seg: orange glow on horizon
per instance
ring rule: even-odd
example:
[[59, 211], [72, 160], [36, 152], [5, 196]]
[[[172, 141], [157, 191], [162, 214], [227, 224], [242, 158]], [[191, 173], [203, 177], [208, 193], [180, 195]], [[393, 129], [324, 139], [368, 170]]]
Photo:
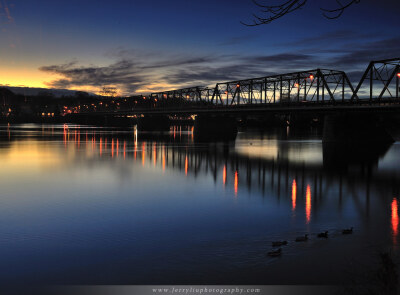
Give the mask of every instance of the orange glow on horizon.
[[306, 219], [307, 225], [310, 222], [311, 218], [311, 206], [312, 208], [311, 201], [311, 190], [310, 185], [307, 185], [306, 194], [306, 206], [305, 211], [306, 209]]
[[396, 241], [395, 238], [397, 237], [398, 233], [399, 218], [398, 211], [398, 203], [396, 198], [395, 197], [392, 201], [391, 206], [391, 223], [393, 234], [394, 242]]
[[[42, 71], [39, 70], [40, 65], [30, 65], [31, 69], [26, 66], [20, 67], [14, 65], [10, 66], [2, 65], [0, 72], [0, 86], [18, 87], [29, 88], [36, 88], [53, 89], [51, 82], [57, 80], [66, 78], [61, 75], [55, 74]], [[96, 93], [102, 88], [89, 85], [85, 85], [79, 86], [68, 87], [64, 89], [70, 90], [83, 91], [89, 92]]]
[[295, 211], [296, 207], [297, 190], [297, 184], [295, 179], [294, 178], [292, 185], [292, 210]]

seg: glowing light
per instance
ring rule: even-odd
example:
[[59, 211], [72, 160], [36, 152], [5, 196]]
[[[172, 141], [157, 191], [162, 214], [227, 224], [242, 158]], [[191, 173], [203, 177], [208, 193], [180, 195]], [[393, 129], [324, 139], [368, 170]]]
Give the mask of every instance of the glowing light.
[[111, 148], [111, 153], [113, 159], [114, 156], [114, 139], [112, 139]]
[[101, 157], [102, 155], [102, 138], [100, 138], [99, 145], [99, 153]]
[[399, 219], [398, 210], [398, 203], [396, 198], [395, 197], [392, 201], [391, 206], [391, 224], [394, 238], [397, 236], [398, 232]]
[[296, 84], [295, 82], [294, 87], [299, 88], [299, 84], [297, 82]]
[[292, 210], [295, 211], [296, 207], [297, 190], [297, 184], [295, 179], [294, 178], [292, 185]]
[[188, 158], [189, 157], [185, 156], [185, 175], [189, 174], [188, 173]]
[[306, 223], [308, 224], [310, 222], [311, 218], [311, 205], [311, 190], [310, 185], [307, 185], [306, 194], [306, 204], [305, 208], [306, 212]]
[[313, 80], [314, 78], [313, 74], [312, 76], [311, 74], [309, 77], [310, 80]]
[[224, 165], [223, 172], [223, 185], [225, 186], [226, 185], [227, 171], [226, 165]]
[[238, 171], [235, 171], [234, 182], [234, 188], [235, 196], [237, 196], [238, 192]]
[[185, 97], [188, 99], [191, 97], [188, 95]]
[[397, 77], [399, 77], [400, 79], [400, 73], [397, 73]]
[[236, 87], [239, 88], [240, 88], [240, 84], [237, 84]]

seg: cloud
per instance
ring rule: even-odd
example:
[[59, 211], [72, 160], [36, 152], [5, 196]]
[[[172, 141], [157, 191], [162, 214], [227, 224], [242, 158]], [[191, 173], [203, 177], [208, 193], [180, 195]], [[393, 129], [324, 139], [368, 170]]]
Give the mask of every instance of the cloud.
[[154, 54], [146, 54], [144, 59], [142, 53], [124, 51], [126, 52], [117, 52], [113, 56], [119, 60], [109, 65], [101, 67], [95, 66], [80, 66], [76, 60], [64, 64], [39, 67], [41, 71], [60, 75], [61, 78], [46, 83], [49, 87], [70, 89], [87, 86], [100, 88], [107, 85], [113, 85], [120, 89], [123, 94], [129, 95], [138, 91], [162, 91], [167, 87], [182, 88], [192, 86], [211, 86], [219, 82], [259, 77], [275, 74], [281, 72], [308, 68], [313, 59], [310, 55], [292, 53], [285, 53], [270, 55], [253, 55], [248, 56], [234, 55], [209, 55], [199, 56], [195, 55], [173, 56]]
[[245, 36], [241, 36], [228, 38], [220, 43], [218, 44], [221, 46], [228, 46], [241, 44], [247, 42], [256, 38], [256, 35], [243, 35]]
[[334, 45], [346, 41], [352, 41], [356, 40], [370, 39], [375, 34], [370, 32], [369, 34], [364, 34], [350, 30], [334, 30], [336, 31], [325, 32], [317, 36], [306, 38], [299, 40], [280, 44], [286, 46], [312, 46], [324, 44], [331, 44], [334, 40]]
[[[14, 19], [11, 14], [7, 0], [3, 0], [3, 1], [0, 0], [0, 20], [3, 19], [5, 19], [5, 22], [8, 23], [14, 23]], [[11, 4], [10, 6], [12, 6]]]
[[340, 66], [346, 68], [344, 69], [349, 69], [355, 66], [363, 65], [367, 65], [369, 61], [374, 60], [380, 60], [400, 57], [400, 37], [396, 37], [392, 38], [386, 39], [371, 42], [363, 44], [350, 44], [347, 48], [343, 48], [336, 51], [337, 57], [333, 58], [331, 62], [332, 65]]
[[76, 87], [82, 88], [86, 86], [96, 87], [100, 90], [102, 86], [114, 86], [121, 90], [121, 94], [128, 95], [152, 92], [196, 86], [212, 86], [216, 83], [244, 79], [262, 77], [275, 74], [286, 73], [319, 68], [329, 68], [348, 72], [352, 82], [356, 85], [358, 81], [370, 60], [376, 60], [396, 57], [400, 52], [400, 37], [361, 42], [350, 42], [344, 43], [332, 49], [317, 49], [310, 54], [294, 46], [292, 50], [280, 53], [263, 55], [221, 54], [202, 54], [188, 53], [179, 56], [157, 52], [141, 52], [134, 50], [126, 50], [118, 49], [107, 55], [115, 61], [106, 66], [82, 66], [76, 60], [58, 65], [41, 66], [40, 70], [60, 75], [60, 78], [46, 83], [50, 87], [72, 89]]
[[59, 65], [43, 66], [39, 68], [42, 71], [60, 75], [64, 78], [45, 83], [49, 86], [56, 88], [72, 88], [75, 86], [88, 86], [101, 87], [107, 85], [116, 85], [124, 92], [133, 92], [145, 82], [146, 76], [140, 73], [140, 70], [136, 67], [134, 62], [130, 60], [120, 60], [108, 66], [101, 67], [91, 66], [78, 66], [76, 61], [71, 62]]

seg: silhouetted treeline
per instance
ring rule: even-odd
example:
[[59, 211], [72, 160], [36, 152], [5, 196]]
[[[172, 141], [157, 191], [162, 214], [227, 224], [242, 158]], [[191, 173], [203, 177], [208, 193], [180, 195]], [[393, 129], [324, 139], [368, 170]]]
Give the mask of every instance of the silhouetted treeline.
[[36, 95], [28, 95], [16, 94], [5, 87], [0, 87], [0, 122], [62, 122], [65, 115], [76, 113], [99, 112], [109, 111], [110, 112], [121, 110], [126, 110], [141, 106], [149, 103], [142, 96], [122, 97], [107, 97], [90, 94], [86, 92], [78, 91], [73, 95], [59, 97], [55, 97], [50, 91], [44, 91], [40, 92]]

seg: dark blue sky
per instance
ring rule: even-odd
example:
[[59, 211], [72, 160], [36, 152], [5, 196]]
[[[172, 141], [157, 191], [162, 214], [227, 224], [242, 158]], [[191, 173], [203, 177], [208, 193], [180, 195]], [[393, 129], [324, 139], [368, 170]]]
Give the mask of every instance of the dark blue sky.
[[[0, 0], [0, 84], [39, 86], [96, 91], [105, 85], [118, 87], [123, 94], [143, 93], [160, 90], [198, 85], [211, 85], [215, 82], [321, 67], [345, 70], [355, 77], [365, 68], [369, 60], [396, 57], [400, 57], [400, 1], [390, 0], [364, 0], [346, 10], [338, 20], [329, 20], [323, 17], [319, 8], [333, 8], [337, 5], [335, 0], [309, 0], [305, 7], [270, 24], [256, 27], [244, 27], [239, 21], [251, 22], [252, 13], [260, 13], [251, 0], [196, 0], [100, 1]], [[281, 0], [265, 0], [264, 3], [276, 4]]]

